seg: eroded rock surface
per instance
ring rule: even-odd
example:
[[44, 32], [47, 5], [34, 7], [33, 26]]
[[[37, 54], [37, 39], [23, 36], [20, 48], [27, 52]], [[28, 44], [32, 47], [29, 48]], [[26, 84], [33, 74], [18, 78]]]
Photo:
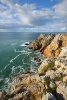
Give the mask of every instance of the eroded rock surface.
[[[0, 100], [67, 100], [67, 34], [59, 34], [55, 36], [56, 35], [50, 35], [48, 36], [41, 34], [39, 38], [34, 41], [30, 44], [30, 48], [31, 48], [35, 50], [41, 50], [39, 51], [44, 52], [45, 56], [45, 57], [49, 57], [48, 58], [44, 58], [44, 60], [41, 64], [38, 69], [38, 72], [36, 73], [28, 73], [19, 75], [13, 78], [11, 84], [11, 91], [10, 93], [6, 93], [5, 91], [2, 92], [0, 96]], [[34, 59], [35, 61], [40, 62], [40, 59], [38, 59], [35, 57]]]
[[62, 47], [63, 47], [67, 46], [67, 34], [59, 34], [55, 35], [53, 34], [47, 35], [41, 34], [38, 38], [31, 43], [30, 44], [30, 48], [34, 50], [38, 50], [42, 53], [43, 53], [45, 57], [49, 58], [50, 56], [50, 58], [55, 57], [56, 59], [59, 55], [62, 49]]

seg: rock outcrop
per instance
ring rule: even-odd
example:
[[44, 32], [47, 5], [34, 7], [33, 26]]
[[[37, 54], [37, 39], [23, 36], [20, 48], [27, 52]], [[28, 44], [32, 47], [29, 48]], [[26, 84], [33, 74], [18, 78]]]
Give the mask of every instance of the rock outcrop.
[[67, 100], [67, 86], [64, 82], [60, 82], [60, 83], [57, 88], [57, 99], [60, 100]]
[[56, 98], [52, 95], [54, 94], [48, 93], [44, 94], [43, 93], [42, 100], [56, 100]]
[[58, 57], [61, 51], [62, 47], [63, 47], [67, 46], [67, 34], [57, 34], [52, 41], [50, 45], [49, 45], [44, 49], [44, 53], [45, 57]]
[[31, 43], [30, 43], [29, 47], [34, 50], [38, 50], [42, 53], [43, 53], [45, 57], [50, 58], [48, 57], [52, 58], [50, 57], [56, 57], [54, 58], [58, 57], [62, 49], [62, 47], [63, 47], [67, 46], [67, 34], [59, 34], [55, 35], [53, 34], [47, 35], [41, 34], [38, 38]]
[[42, 46], [42, 44], [44, 40], [46, 37], [47, 36], [42, 34], [38, 37], [39, 38], [30, 43], [29, 48], [35, 50], [39, 50]]
[[34, 50], [41, 50], [39, 51], [43, 52], [43, 49], [50, 44], [55, 35], [53, 34], [47, 35], [49, 36], [41, 34], [38, 38], [39, 39], [34, 40], [31, 44], [30, 42], [30, 48]]

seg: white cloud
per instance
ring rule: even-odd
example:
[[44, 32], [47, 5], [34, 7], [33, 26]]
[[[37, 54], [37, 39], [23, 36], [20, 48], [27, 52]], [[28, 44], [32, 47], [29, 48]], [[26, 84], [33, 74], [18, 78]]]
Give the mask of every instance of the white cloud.
[[[0, 0], [0, 2], [1, 2], [7, 6], [3, 6], [5, 5], [0, 4], [0, 31], [3, 31], [3, 29], [11, 31], [14, 30], [19, 31], [17, 30], [22, 31], [25, 29], [28, 31], [36, 31], [34, 30], [38, 31], [36, 30], [40, 31], [38, 30], [43, 31], [66, 31], [67, 29], [66, 25], [67, 27], [67, 0], [63, 0], [63, 1], [57, 4], [50, 9], [51, 8], [42, 8], [38, 10], [35, 4], [26, 4], [28, 3], [21, 5], [16, 2], [18, 0]], [[53, 1], [55, 0], [51, 0]]]
[[55, 12], [56, 13], [58, 17], [63, 18], [67, 18], [67, 0], [62, 0], [62, 2], [54, 6]]
[[61, 28], [61, 30], [63, 31], [67, 28], [65, 27]]
[[8, 1], [10, 0], [0, 0], [0, 2], [7, 5], [8, 6], [12, 7], [13, 5], [12, 0]]

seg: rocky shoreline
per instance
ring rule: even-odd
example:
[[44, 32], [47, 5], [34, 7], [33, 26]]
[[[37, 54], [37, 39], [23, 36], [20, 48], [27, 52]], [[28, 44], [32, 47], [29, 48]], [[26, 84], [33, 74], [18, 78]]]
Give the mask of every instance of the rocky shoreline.
[[[28, 73], [17, 76], [16, 77], [12, 79], [11, 91], [10, 93], [6, 93], [5, 91], [2, 92], [0, 96], [0, 100], [67, 100], [67, 34], [59, 34], [55, 35], [53, 34], [47, 35], [41, 34], [38, 38], [29, 44], [29, 48], [34, 50], [38, 50], [42, 53], [43, 53], [45, 57], [43, 62], [40, 65], [38, 69], [38, 72], [36, 73]], [[40, 59], [36, 59], [36, 58], [34, 59], [38, 61], [39, 63]]]

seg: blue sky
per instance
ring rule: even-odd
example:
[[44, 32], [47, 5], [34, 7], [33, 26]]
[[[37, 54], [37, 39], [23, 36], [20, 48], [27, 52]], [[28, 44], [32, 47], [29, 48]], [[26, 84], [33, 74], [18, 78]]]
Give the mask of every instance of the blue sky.
[[67, 32], [67, 0], [0, 0], [0, 32], [23, 32], [21, 31], [30, 32], [28, 31], [33, 32], [39, 32], [37, 31], [42, 32]]

